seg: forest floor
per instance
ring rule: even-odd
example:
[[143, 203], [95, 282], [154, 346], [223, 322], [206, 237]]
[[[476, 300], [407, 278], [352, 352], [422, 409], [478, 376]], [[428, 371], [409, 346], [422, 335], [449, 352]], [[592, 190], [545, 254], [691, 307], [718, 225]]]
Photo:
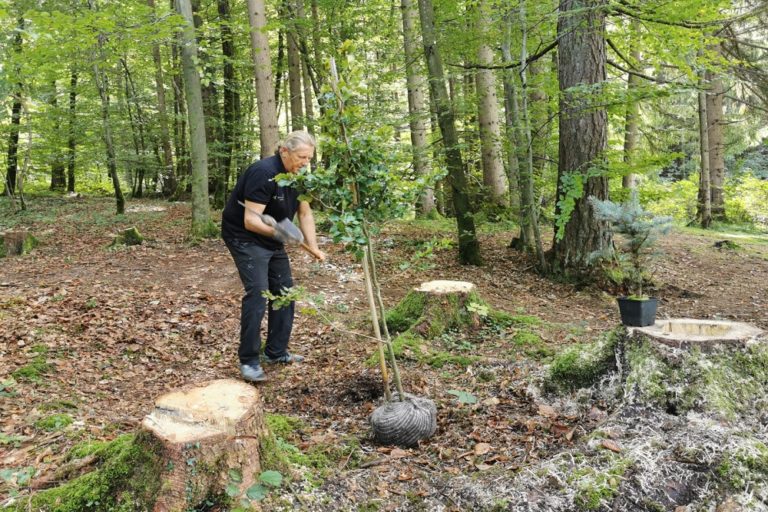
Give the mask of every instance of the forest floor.
[[[451, 479], [483, 474], [504, 476], [569, 447], [608, 414], [596, 403], [585, 415], [559, 410], [531, 393], [531, 383], [560, 346], [589, 341], [619, 324], [613, 291], [553, 282], [534, 273], [531, 261], [508, 246], [515, 231], [481, 229], [479, 237], [484, 267], [467, 267], [457, 264], [453, 224], [449, 222], [391, 222], [376, 240], [379, 277], [387, 306], [394, 305], [419, 283], [439, 279], [471, 281], [491, 306], [522, 319], [511, 327], [445, 335], [439, 340], [446, 352], [480, 357], [473, 364], [436, 367], [408, 360], [401, 365], [405, 391], [433, 399], [438, 407], [438, 431], [416, 449], [385, 447], [372, 443], [368, 418], [384, 394], [377, 366], [364, 363], [376, 349], [366, 337], [370, 324], [361, 266], [341, 247], [321, 237], [329, 261], [319, 264], [298, 250], [292, 250], [294, 281], [307, 289], [307, 303], [299, 306], [290, 350], [306, 356], [303, 364], [267, 368], [269, 381], [259, 385], [268, 414], [292, 417], [282, 439], [307, 454], [312, 477], [298, 470], [271, 499], [270, 509], [363, 510], [472, 510], [471, 498], [445, 490]], [[11, 493], [27, 493], [29, 485], [50, 475], [71, 447], [86, 440], [100, 440], [135, 431], [158, 395], [187, 384], [222, 378], [238, 379], [237, 354], [241, 285], [229, 254], [221, 240], [186, 241], [190, 215], [188, 204], [132, 200], [124, 216], [114, 217], [112, 199], [31, 198], [26, 214], [14, 214], [9, 203], [0, 203], [0, 231], [21, 223], [42, 242], [30, 255], [0, 259], [0, 502]], [[659, 242], [662, 253], [655, 268], [660, 317], [736, 319], [768, 330], [768, 236], [676, 231]], [[137, 247], [108, 248], [116, 231], [135, 225], [147, 240]], [[728, 238], [739, 244], [738, 249], [716, 248], [715, 243]], [[462, 403], [458, 391], [473, 395], [476, 404]]]

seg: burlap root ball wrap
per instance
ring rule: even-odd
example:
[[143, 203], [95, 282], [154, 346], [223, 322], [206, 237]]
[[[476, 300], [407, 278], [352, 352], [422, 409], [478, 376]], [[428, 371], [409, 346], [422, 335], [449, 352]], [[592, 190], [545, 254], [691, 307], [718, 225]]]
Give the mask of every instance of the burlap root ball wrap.
[[416, 446], [419, 440], [430, 437], [436, 430], [436, 422], [437, 412], [435, 404], [432, 400], [411, 395], [406, 393], [404, 401], [400, 401], [395, 392], [392, 401], [379, 406], [372, 414], [370, 419], [375, 441], [382, 444], [405, 446]]

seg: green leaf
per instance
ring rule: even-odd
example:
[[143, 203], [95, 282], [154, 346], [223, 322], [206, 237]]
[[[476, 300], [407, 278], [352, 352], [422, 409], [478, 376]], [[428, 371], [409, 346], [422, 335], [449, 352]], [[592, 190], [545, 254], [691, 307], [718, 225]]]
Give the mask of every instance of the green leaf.
[[230, 481], [236, 483], [241, 483], [242, 481], [242, 474], [240, 470], [239, 469], [235, 469], [233, 468], [228, 470], [228, 474], [229, 478]]
[[263, 471], [259, 477], [260, 481], [265, 483], [274, 487], [279, 487], [282, 482], [282, 474], [273, 470]]
[[246, 495], [250, 500], [260, 501], [264, 499], [267, 495], [268, 489], [261, 484], [254, 484], [246, 491]]
[[230, 497], [234, 497], [240, 494], [239, 486], [235, 483], [229, 483], [225, 489], [225, 493]]
[[472, 404], [477, 403], [478, 400], [477, 397], [470, 393], [462, 391], [456, 390], [448, 390], [447, 393], [454, 395], [458, 398], [459, 402], [465, 404]]

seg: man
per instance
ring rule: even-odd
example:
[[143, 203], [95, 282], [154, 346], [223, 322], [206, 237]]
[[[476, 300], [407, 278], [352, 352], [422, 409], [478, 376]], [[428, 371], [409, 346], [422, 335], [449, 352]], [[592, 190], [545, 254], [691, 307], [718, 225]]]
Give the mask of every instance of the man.
[[[317, 259], [324, 262], [325, 254], [318, 249], [314, 218], [309, 203], [298, 199], [298, 193], [292, 186], [279, 186], [273, 177], [282, 173], [296, 173], [310, 162], [316, 146], [314, 138], [307, 132], [297, 131], [289, 134], [279, 146], [277, 154], [254, 163], [240, 176], [224, 209], [222, 217], [222, 236], [236, 264], [245, 292], [242, 300], [240, 342], [238, 353], [241, 373], [244, 379], [253, 383], [267, 380], [260, 363], [261, 348], [260, 325], [268, 305], [262, 294], [267, 289], [272, 295], [282, 295], [283, 289], [293, 287], [290, 264], [284, 245], [283, 233], [274, 226], [283, 219], [292, 220], [297, 213], [300, 228], [306, 244]], [[265, 363], [289, 363], [300, 362], [305, 358], [287, 351], [294, 315], [294, 302], [289, 306], [274, 310], [269, 303], [268, 316], [268, 333], [264, 349]]]

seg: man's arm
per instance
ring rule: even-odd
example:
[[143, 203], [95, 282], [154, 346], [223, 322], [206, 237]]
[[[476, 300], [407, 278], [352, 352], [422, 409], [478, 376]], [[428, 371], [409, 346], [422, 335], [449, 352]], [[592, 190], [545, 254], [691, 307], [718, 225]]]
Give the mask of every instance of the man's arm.
[[298, 214], [299, 226], [304, 236], [306, 245], [312, 249], [317, 259], [321, 261], [325, 261], [326, 257], [325, 253], [319, 249], [317, 243], [315, 222], [312, 210], [308, 202], [304, 201], [300, 201], [297, 214]]
[[244, 220], [244, 225], [247, 230], [268, 237], [274, 237], [275, 233], [275, 228], [263, 222], [263, 221], [259, 214], [263, 214], [263, 213], [267, 205], [246, 200], [245, 199]]

